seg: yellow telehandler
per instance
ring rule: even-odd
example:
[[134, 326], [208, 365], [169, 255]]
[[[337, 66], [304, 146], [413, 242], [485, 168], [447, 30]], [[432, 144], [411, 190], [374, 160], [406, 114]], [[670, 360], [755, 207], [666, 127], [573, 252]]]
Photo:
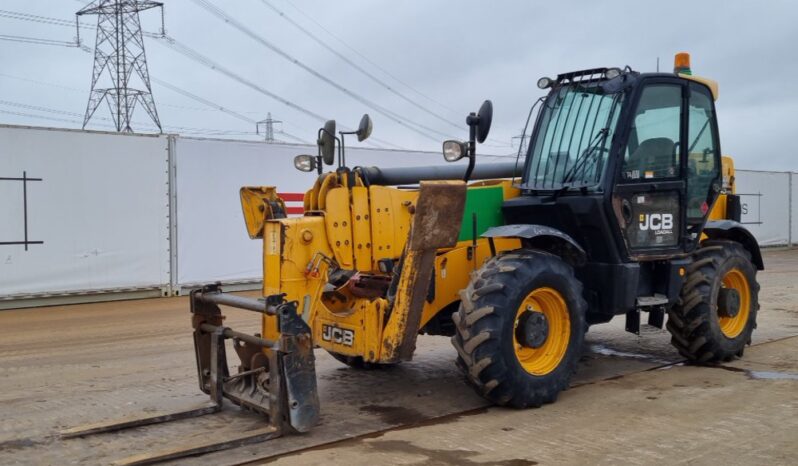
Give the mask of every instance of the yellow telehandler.
[[[496, 405], [526, 408], [553, 402], [575, 372], [587, 328], [625, 314], [627, 331], [639, 332], [642, 312], [650, 325], [667, 328], [678, 351], [691, 362], [713, 363], [741, 356], [756, 325], [759, 289], [755, 274], [764, 267], [757, 241], [740, 223], [740, 201], [734, 193], [733, 160], [721, 156], [714, 102], [719, 93], [716, 82], [692, 75], [687, 54], [677, 54], [674, 73], [640, 73], [627, 68], [595, 68], [539, 79], [538, 87], [549, 92], [530, 109], [531, 132], [525, 157], [516, 163], [476, 164], [476, 145], [485, 141], [493, 119], [490, 101], [468, 116], [469, 140], [443, 143], [444, 158], [451, 163], [466, 158], [469, 164], [404, 168], [348, 167], [345, 161], [344, 136], [370, 137], [372, 123], [366, 114], [357, 131], [337, 133], [331, 120], [318, 133], [318, 154], [296, 156], [295, 168], [319, 175], [304, 196], [304, 215], [289, 217], [275, 187], [243, 187], [240, 194], [248, 236], [263, 242], [263, 299], [252, 299], [224, 293], [218, 283], [191, 292], [191, 312], [200, 389], [212, 397], [209, 404], [198, 409], [73, 429], [64, 435], [77, 436], [219, 411], [223, 398], [269, 417], [269, 426], [232, 441], [212, 442], [179, 451], [150, 453], [132, 460], [147, 463], [312, 429], [319, 415], [313, 350], [320, 347], [347, 365], [366, 369], [411, 360], [419, 333], [451, 336], [458, 365], [478, 393]], [[262, 314], [262, 334], [251, 336], [225, 327], [220, 305], [245, 309]], [[227, 368], [225, 340], [230, 339], [242, 363], [234, 373]]]

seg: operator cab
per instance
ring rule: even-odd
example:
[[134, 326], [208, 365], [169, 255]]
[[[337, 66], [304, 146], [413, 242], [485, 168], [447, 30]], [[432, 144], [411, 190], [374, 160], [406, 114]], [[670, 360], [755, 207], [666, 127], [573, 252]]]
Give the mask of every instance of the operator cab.
[[531, 132], [520, 185], [522, 195], [506, 202], [503, 207], [506, 223], [543, 225], [567, 234], [586, 251], [587, 263], [576, 272], [595, 301], [592, 307], [604, 315], [593, 320], [606, 321], [616, 314], [639, 308], [642, 302], [665, 304], [677, 298], [686, 259], [699, 243], [701, 232], [721, 188], [721, 156], [714, 103], [717, 86], [709, 80], [691, 77], [688, 64], [674, 73], [640, 73], [627, 68], [597, 68], [558, 75], [556, 79], [542, 78], [537, 85], [550, 93], [538, 101], [540, 109]]
[[[538, 100], [539, 110], [530, 136], [517, 195], [502, 202], [503, 225], [489, 228], [481, 235], [489, 240], [492, 257], [473, 273], [453, 318], [458, 364], [470, 382], [489, 400], [518, 407], [534, 406], [553, 401], [559, 391], [565, 389], [581, 355], [587, 325], [610, 321], [616, 315], [626, 315], [626, 330], [639, 334], [642, 312], [648, 313], [648, 324], [662, 329], [667, 311], [672, 344], [682, 356], [693, 362], [713, 364], [741, 357], [756, 325], [759, 286], [755, 274], [765, 266], [754, 236], [739, 223], [733, 191], [731, 162], [723, 168], [714, 105], [718, 87], [712, 81], [691, 76], [687, 54], [678, 54], [674, 73], [639, 73], [627, 68], [600, 68], [562, 74], [555, 79], [543, 78], [537, 84], [549, 94]], [[520, 239], [520, 247], [496, 252], [496, 239]], [[728, 189], [722, 192], [721, 171], [730, 180]]]

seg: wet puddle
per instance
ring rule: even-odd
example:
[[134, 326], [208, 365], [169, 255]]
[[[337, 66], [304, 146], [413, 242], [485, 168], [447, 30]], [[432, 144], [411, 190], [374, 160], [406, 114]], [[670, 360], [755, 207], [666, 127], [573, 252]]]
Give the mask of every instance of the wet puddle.
[[676, 361], [673, 361], [662, 359], [646, 354], [620, 351], [616, 350], [601, 344], [592, 344], [588, 347], [591, 352], [605, 356], [633, 359], [637, 359], [660, 364], [671, 364]]
[[793, 380], [798, 381], [798, 374], [794, 373], [790, 373], [773, 371], [746, 371], [746, 375], [751, 379], [764, 380]]
[[715, 367], [733, 372], [744, 373], [749, 379], [756, 380], [793, 380], [798, 381], [798, 373], [794, 373], [774, 371], [758, 371], [734, 367], [724, 366], [715, 366]]

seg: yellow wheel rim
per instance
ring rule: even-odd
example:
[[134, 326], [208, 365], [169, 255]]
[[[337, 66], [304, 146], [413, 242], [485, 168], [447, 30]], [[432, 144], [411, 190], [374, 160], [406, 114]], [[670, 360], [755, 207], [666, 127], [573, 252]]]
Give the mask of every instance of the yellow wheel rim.
[[751, 300], [750, 286], [745, 276], [740, 269], [734, 268], [725, 274], [722, 280], [722, 287], [734, 289], [739, 293], [740, 299], [740, 309], [736, 316], [728, 317], [718, 314], [719, 325], [722, 332], [727, 338], [734, 338], [740, 335], [746, 326], [749, 317]]
[[[552, 288], [545, 287], [536, 289], [529, 293], [518, 308], [515, 318], [513, 332], [513, 341], [515, 354], [519, 362], [528, 373], [537, 376], [542, 376], [548, 374], [556, 369], [566, 354], [569, 345], [571, 329], [570, 318], [567, 306], [561, 294]], [[543, 313], [548, 323], [548, 335], [544, 343], [538, 348], [523, 346], [517, 339], [515, 330], [519, 324], [519, 317], [526, 311]]]

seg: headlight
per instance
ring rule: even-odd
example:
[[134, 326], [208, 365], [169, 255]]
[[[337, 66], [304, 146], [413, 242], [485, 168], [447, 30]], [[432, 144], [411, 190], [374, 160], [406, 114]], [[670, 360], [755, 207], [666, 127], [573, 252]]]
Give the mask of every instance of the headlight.
[[553, 83], [554, 82], [551, 78], [545, 77], [541, 77], [537, 82], [537, 86], [541, 89], [546, 89], [550, 87]]
[[294, 164], [295, 168], [301, 171], [306, 172], [310, 172], [316, 169], [316, 157], [311, 155], [299, 155], [294, 158]]
[[443, 143], [443, 151], [444, 159], [448, 162], [454, 162], [459, 160], [466, 155], [466, 148], [464, 143], [459, 141], [453, 140], [448, 140]]
[[608, 79], [613, 79], [621, 75], [621, 70], [618, 68], [610, 68], [605, 71], [605, 77]]

